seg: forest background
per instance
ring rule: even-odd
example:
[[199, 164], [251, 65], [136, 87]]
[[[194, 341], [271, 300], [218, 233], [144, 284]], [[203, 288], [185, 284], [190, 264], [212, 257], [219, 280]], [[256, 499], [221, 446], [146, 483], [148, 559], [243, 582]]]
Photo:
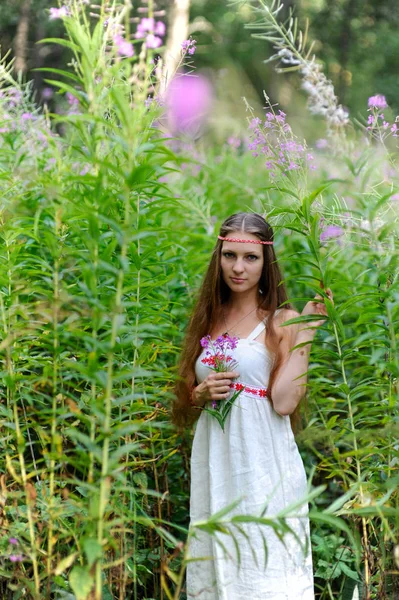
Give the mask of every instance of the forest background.
[[[69, 1], [57, 7], [48, 1], [0, 2], [0, 116], [1, 258], [0, 289], [1, 335], [0, 488], [0, 596], [5, 599], [185, 599], [184, 575], [187, 558], [190, 431], [177, 432], [169, 422], [177, 362], [186, 323], [223, 217], [241, 209], [263, 213], [275, 229], [276, 249], [292, 303], [299, 311], [324, 285], [334, 292], [334, 306], [326, 302], [329, 318], [312, 343], [307, 400], [297, 438], [310, 483], [309, 493], [316, 600], [394, 599], [399, 597], [398, 492], [398, 221], [397, 134], [399, 73], [398, 5], [393, 1], [288, 1], [279, 12], [277, 3], [181, 0], [152, 3]], [[240, 529], [239, 512], [233, 506], [197, 526], [222, 539]], [[256, 521], [284, 534], [290, 508], [270, 521]], [[288, 20], [293, 8], [299, 23]], [[175, 70], [181, 75], [168, 84]]]

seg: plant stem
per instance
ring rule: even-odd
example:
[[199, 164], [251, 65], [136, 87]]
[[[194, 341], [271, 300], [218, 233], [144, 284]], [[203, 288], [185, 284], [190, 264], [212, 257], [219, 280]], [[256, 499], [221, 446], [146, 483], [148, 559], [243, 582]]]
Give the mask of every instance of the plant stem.
[[[362, 505], [364, 501], [364, 493], [361, 481], [361, 467], [358, 452], [358, 447], [355, 424], [353, 417], [353, 410], [350, 392], [349, 390], [346, 394], [350, 424], [353, 435], [353, 444], [355, 455], [357, 477], [359, 484], [359, 493]], [[366, 520], [363, 516], [361, 520], [362, 524], [363, 538], [364, 556], [366, 596], [366, 600], [370, 599], [369, 592], [370, 577], [368, 557], [368, 543], [367, 524]], [[349, 389], [346, 373], [344, 361], [337, 328], [336, 323], [333, 323], [333, 326], [335, 338], [341, 365], [341, 371], [344, 383]]]
[[[54, 261], [53, 280], [53, 301], [52, 306], [53, 312], [52, 316], [53, 326], [53, 350], [52, 403], [51, 428], [51, 453], [49, 469], [49, 490], [48, 511], [49, 515], [48, 526], [47, 551], [47, 592], [50, 596], [51, 576], [52, 572], [53, 538], [54, 525], [53, 514], [55, 483], [55, 457], [57, 450], [57, 391], [58, 369], [58, 348], [59, 344], [58, 333], [59, 305], [59, 251], [57, 250], [58, 255]], [[57, 248], [59, 248], [59, 242], [61, 222], [61, 209], [57, 208], [55, 215], [55, 235], [57, 242]]]
[[[112, 396], [113, 382], [114, 356], [114, 351], [116, 339], [119, 327], [119, 319], [122, 309], [122, 297], [125, 272], [125, 266], [128, 246], [127, 242], [130, 218], [130, 207], [129, 190], [127, 190], [125, 200], [124, 227], [124, 232], [120, 254], [120, 267], [117, 278], [117, 282], [112, 319], [110, 346], [107, 359], [107, 374], [104, 403], [104, 412], [103, 431], [104, 439], [102, 451], [102, 462], [100, 486], [99, 499], [97, 533], [97, 541], [103, 547], [104, 523], [104, 515], [108, 501], [111, 481], [108, 472], [111, 425]], [[96, 569], [95, 600], [101, 600], [102, 596], [102, 564], [99, 559], [96, 564]]]

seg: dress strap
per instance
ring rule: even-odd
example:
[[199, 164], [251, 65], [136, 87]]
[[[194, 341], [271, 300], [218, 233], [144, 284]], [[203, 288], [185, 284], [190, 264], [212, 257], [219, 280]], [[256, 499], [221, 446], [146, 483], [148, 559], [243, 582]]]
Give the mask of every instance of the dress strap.
[[[266, 319], [257, 325], [253, 331], [248, 335], [246, 339], [249, 341], [252, 341], [256, 339], [263, 331], [266, 327], [266, 323], [268, 318], [267, 316]], [[282, 310], [283, 309], [278, 309], [275, 311], [275, 315], [276, 314]]]
[[253, 341], [255, 338], [259, 336], [261, 332], [265, 329], [265, 322], [260, 322], [255, 328], [247, 337], [246, 339], [249, 341]]

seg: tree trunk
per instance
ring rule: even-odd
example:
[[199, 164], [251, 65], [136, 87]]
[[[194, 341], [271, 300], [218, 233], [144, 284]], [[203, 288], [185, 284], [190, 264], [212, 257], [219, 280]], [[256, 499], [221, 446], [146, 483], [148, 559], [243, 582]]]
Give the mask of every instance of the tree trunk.
[[26, 60], [28, 48], [28, 44], [29, 24], [30, 16], [31, 0], [24, 0], [22, 4], [20, 15], [14, 40], [14, 55], [15, 59], [14, 68], [16, 73], [25, 73], [27, 70], [27, 65]]
[[161, 89], [161, 94], [165, 91], [179, 64], [181, 57], [181, 43], [188, 38], [188, 33], [190, 0], [174, 0], [169, 19], [168, 35], [163, 68], [162, 72]]

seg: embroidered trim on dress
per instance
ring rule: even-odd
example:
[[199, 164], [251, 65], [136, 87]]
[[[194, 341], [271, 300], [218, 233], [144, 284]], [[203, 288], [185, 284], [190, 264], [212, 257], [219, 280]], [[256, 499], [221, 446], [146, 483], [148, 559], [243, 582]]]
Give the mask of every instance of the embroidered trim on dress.
[[245, 393], [255, 395], [255, 396], [271, 398], [270, 391], [271, 390], [255, 386], [248, 386], [242, 383], [238, 382], [230, 383], [230, 388], [231, 388], [237, 391], [242, 391]]

